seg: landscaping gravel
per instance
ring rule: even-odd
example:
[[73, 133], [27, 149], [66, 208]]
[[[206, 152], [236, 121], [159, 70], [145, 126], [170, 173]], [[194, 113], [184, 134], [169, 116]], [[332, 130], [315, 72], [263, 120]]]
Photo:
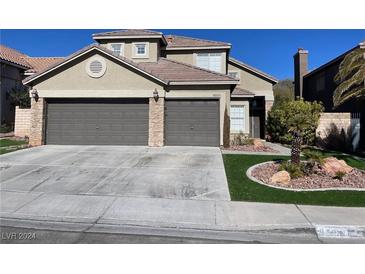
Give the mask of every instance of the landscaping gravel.
[[322, 171], [324, 170], [317, 169], [315, 172], [308, 176], [304, 176], [299, 178], [291, 179], [289, 185], [282, 186], [282, 184], [269, 182], [272, 175], [279, 171], [279, 163], [268, 163], [259, 166], [253, 169], [251, 175], [256, 178], [267, 184], [281, 187], [285, 187], [295, 189], [310, 189], [333, 188], [365, 188], [365, 171], [360, 170], [355, 168], [349, 173], [344, 176], [342, 180], [334, 178], [327, 174]]

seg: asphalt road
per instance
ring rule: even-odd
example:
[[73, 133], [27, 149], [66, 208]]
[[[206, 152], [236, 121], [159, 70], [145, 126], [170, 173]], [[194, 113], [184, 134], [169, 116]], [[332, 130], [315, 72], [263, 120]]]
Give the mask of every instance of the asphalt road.
[[31, 229], [10, 227], [0, 227], [1, 233], [0, 243], [3, 244], [218, 244], [241, 243], [259, 243], [257, 242], [242, 242], [218, 240], [196, 239], [181, 237], [167, 237], [143, 235], [115, 234], [87, 232], [73, 232]]

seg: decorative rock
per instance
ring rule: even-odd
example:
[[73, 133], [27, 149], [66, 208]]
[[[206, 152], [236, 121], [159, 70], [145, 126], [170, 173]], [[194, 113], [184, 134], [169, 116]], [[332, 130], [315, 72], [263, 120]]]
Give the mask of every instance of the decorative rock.
[[291, 179], [290, 175], [287, 171], [283, 170], [276, 173], [270, 178], [270, 182], [274, 184], [289, 185]]
[[253, 144], [255, 148], [264, 147], [264, 145], [261, 139], [257, 138], [254, 138], [253, 140]]
[[346, 164], [347, 163], [343, 160], [338, 160], [337, 158], [333, 157], [329, 157], [324, 159], [323, 168], [326, 173], [332, 176], [335, 176], [337, 172], [342, 172], [346, 174], [350, 173], [353, 169], [353, 168]]

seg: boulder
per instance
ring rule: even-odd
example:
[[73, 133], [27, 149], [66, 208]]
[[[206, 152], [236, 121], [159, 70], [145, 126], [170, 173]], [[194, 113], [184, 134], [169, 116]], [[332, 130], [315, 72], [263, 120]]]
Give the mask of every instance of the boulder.
[[252, 141], [255, 148], [264, 147], [264, 145], [261, 139], [257, 138], [254, 138], [253, 141]]
[[324, 159], [323, 168], [326, 173], [332, 176], [335, 176], [337, 172], [342, 172], [346, 174], [350, 173], [353, 169], [351, 166], [347, 165], [345, 161], [343, 160], [338, 160], [337, 158], [333, 157], [329, 157]]
[[283, 170], [276, 173], [270, 178], [270, 182], [276, 184], [285, 185], [283, 186], [289, 185], [291, 179], [290, 175], [287, 171]]

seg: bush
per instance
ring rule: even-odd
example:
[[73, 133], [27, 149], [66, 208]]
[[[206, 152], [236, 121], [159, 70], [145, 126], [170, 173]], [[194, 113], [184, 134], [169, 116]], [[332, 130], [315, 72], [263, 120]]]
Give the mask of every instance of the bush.
[[297, 165], [290, 163], [292, 162], [285, 161], [281, 163], [279, 167], [279, 171], [285, 170], [286, 171], [290, 174], [291, 178], [298, 178], [304, 176], [304, 174], [303, 169], [305, 168], [304, 165]]
[[7, 133], [12, 131], [12, 129], [9, 125], [5, 124], [1, 124], [0, 129], [0, 133]]
[[244, 145], [253, 144], [253, 140], [249, 138], [247, 134], [239, 133], [240, 134], [235, 134], [232, 141], [231, 140], [231, 145], [240, 146], [240, 145]]
[[346, 174], [346, 173], [341, 171], [337, 171], [334, 177], [333, 178], [335, 179], [342, 180], [343, 178]]
[[323, 165], [325, 157], [324, 155], [319, 152], [310, 150], [304, 150], [303, 153], [304, 157], [313, 165], [316, 164]]
[[290, 144], [293, 139], [293, 134], [289, 131], [293, 128], [297, 127], [297, 125], [293, 125], [288, 118], [293, 117], [301, 118], [299, 117], [303, 115], [303, 119], [310, 120], [309, 125], [305, 124], [305, 128], [302, 129], [301, 132], [303, 140], [303, 144], [308, 145], [313, 145], [315, 142], [315, 132], [319, 122], [320, 115], [323, 110], [323, 106], [319, 103], [315, 102], [308, 102], [301, 100], [292, 101], [284, 100], [276, 103], [268, 113], [267, 126], [268, 135], [270, 136], [270, 140], [281, 143]]

